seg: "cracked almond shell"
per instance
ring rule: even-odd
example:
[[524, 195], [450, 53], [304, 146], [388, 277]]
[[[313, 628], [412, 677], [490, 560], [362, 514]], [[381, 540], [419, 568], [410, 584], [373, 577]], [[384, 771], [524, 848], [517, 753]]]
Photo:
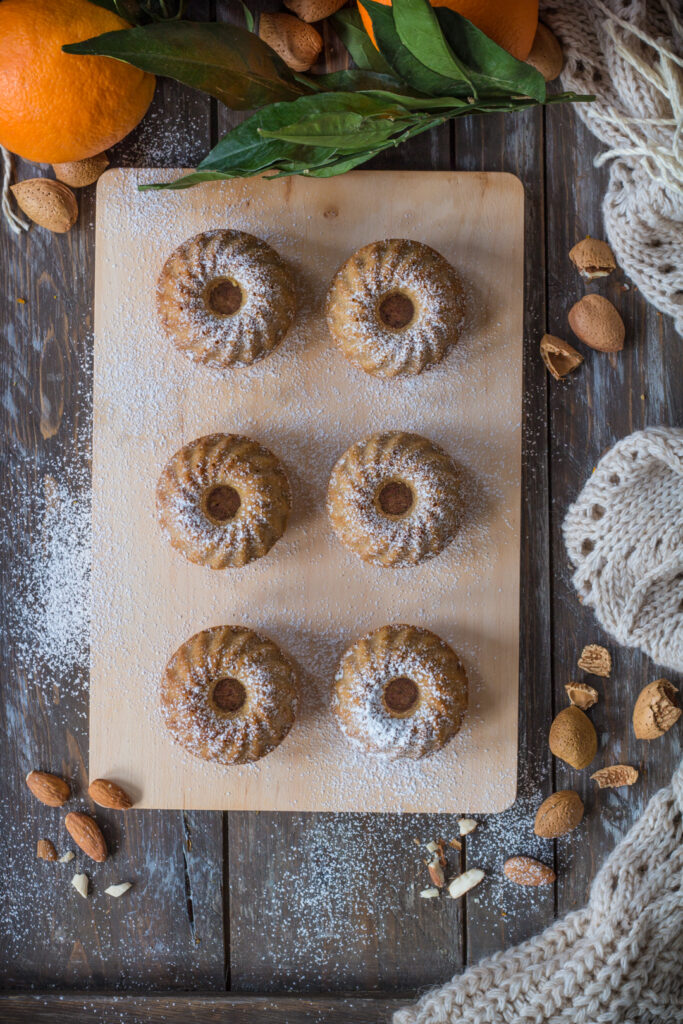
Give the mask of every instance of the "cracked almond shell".
[[599, 788], [613, 788], [633, 785], [637, 780], [639, 775], [638, 770], [631, 766], [627, 765], [612, 765], [601, 768], [590, 776], [591, 778], [598, 783]]
[[607, 276], [616, 269], [616, 261], [613, 253], [608, 243], [590, 236], [587, 236], [570, 249], [569, 257], [584, 278], [590, 280]]
[[635, 734], [638, 739], [650, 740], [660, 737], [672, 727], [681, 716], [681, 709], [677, 704], [676, 696], [678, 691], [667, 679], [659, 679], [645, 686], [637, 698], [633, 714], [633, 725]]
[[572, 681], [568, 684], [564, 686], [572, 706], [573, 704], [583, 711], [587, 710], [598, 702], [599, 696], [598, 691], [589, 685]]
[[542, 338], [540, 344], [540, 353], [546, 368], [557, 381], [574, 370], [584, 361], [582, 355], [567, 342], [556, 336], [545, 334]]
[[322, 37], [312, 25], [307, 24], [290, 14], [277, 12], [260, 14], [259, 23], [259, 37], [293, 70], [299, 72], [307, 71], [316, 61], [322, 50], [323, 42]]
[[557, 838], [575, 829], [583, 818], [584, 806], [578, 793], [572, 790], [561, 790], [548, 797], [540, 806], [537, 812], [534, 825], [534, 834], [544, 838]]
[[535, 68], [543, 77], [546, 82], [554, 81], [561, 73], [564, 62], [562, 48], [557, 38], [548, 27], [539, 22], [529, 55], [525, 62]]
[[588, 294], [572, 306], [567, 317], [572, 330], [582, 342], [596, 350], [606, 352], [617, 352], [624, 348], [625, 328], [622, 318], [613, 304], [601, 295], [595, 294]]
[[597, 752], [598, 741], [594, 726], [585, 713], [573, 705], [562, 710], [555, 718], [551, 726], [549, 736], [549, 745], [553, 754], [571, 766], [578, 770], [585, 768], [591, 763]]

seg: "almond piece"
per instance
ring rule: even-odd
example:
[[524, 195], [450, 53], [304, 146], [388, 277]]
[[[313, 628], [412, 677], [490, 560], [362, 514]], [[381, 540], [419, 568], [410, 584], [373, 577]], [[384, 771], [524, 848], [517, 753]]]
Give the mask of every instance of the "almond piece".
[[322, 50], [323, 39], [316, 29], [290, 14], [278, 13], [261, 13], [259, 21], [259, 37], [278, 54], [288, 67], [297, 72], [307, 71], [316, 61]]
[[62, 806], [71, 797], [71, 791], [67, 782], [54, 774], [38, 771], [30, 771], [26, 777], [26, 784], [34, 796], [41, 802], [49, 806], [58, 807]]
[[440, 864], [437, 856], [427, 865], [429, 875], [433, 885], [439, 888], [443, 887], [445, 883], [445, 878], [443, 869]]
[[109, 165], [109, 160], [105, 152], [79, 161], [53, 164], [53, 169], [58, 180], [73, 188], [85, 187], [95, 182]]
[[476, 820], [469, 818], [462, 818], [458, 820], [459, 832], [460, 836], [465, 836], [471, 833], [476, 829], [478, 824]]
[[64, 823], [67, 830], [80, 849], [95, 861], [102, 862], [106, 860], [108, 851], [104, 837], [97, 823], [88, 815], [77, 812], [70, 812], [66, 817]]
[[454, 878], [448, 885], [448, 894], [453, 899], [459, 898], [480, 883], [485, 876], [484, 870], [473, 868]]
[[548, 797], [540, 806], [537, 812], [534, 825], [535, 834], [544, 838], [556, 838], [568, 833], [578, 826], [583, 817], [584, 807], [579, 794], [572, 790], [561, 790]]
[[536, 886], [552, 884], [556, 879], [556, 875], [553, 869], [530, 857], [524, 856], [515, 856], [508, 859], [503, 866], [503, 870], [506, 877], [517, 885], [526, 886]]
[[587, 673], [603, 677], [608, 678], [611, 672], [612, 665], [611, 656], [608, 650], [599, 645], [593, 644], [584, 647], [581, 655], [578, 661], [578, 667]]
[[637, 698], [633, 714], [633, 725], [635, 734], [638, 739], [652, 740], [659, 737], [669, 730], [681, 716], [681, 708], [677, 706], [676, 696], [679, 691], [667, 679], [659, 679], [645, 686]]
[[115, 898], [119, 898], [132, 888], [132, 883], [128, 882], [123, 882], [110, 885], [110, 886], [105, 889], [105, 893]]
[[614, 765], [601, 768], [590, 776], [594, 780], [598, 783], [599, 788], [612, 788], [632, 785], [637, 781], [639, 773], [636, 769], [628, 765]]
[[83, 874], [77, 874], [72, 877], [71, 883], [80, 895], [84, 898], [88, 897], [89, 884], [87, 875]]
[[419, 892], [420, 898], [427, 899], [437, 898], [440, 894], [438, 888], [428, 888]]
[[311, 23], [323, 20], [334, 14], [344, 6], [346, 0], [284, 0], [284, 6], [304, 22]]
[[595, 294], [588, 294], [571, 307], [568, 316], [569, 325], [579, 339], [593, 349], [605, 352], [617, 352], [624, 348], [625, 328], [622, 318], [612, 303], [601, 295]]
[[572, 705], [575, 705], [584, 711], [593, 706], [598, 702], [599, 696], [598, 691], [587, 684], [571, 681], [569, 684], [565, 685], [565, 689]]
[[597, 752], [598, 743], [595, 728], [587, 715], [577, 707], [573, 705], [562, 710], [554, 719], [550, 729], [549, 738], [549, 745], [552, 753], [566, 763], [578, 770], [585, 768], [591, 763]]
[[584, 361], [583, 356], [567, 342], [553, 335], [545, 334], [542, 338], [540, 344], [540, 351], [542, 359], [548, 370], [555, 379], [559, 380], [574, 370]]
[[570, 249], [569, 256], [583, 278], [590, 280], [608, 276], [616, 269], [616, 261], [613, 253], [608, 243], [591, 237], [587, 236]]
[[38, 859], [49, 861], [57, 861], [57, 852], [53, 843], [48, 839], [38, 839], [37, 846], [36, 855]]
[[92, 800], [97, 804], [103, 807], [119, 810], [126, 810], [132, 807], [132, 801], [128, 795], [122, 788], [112, 781], [104, 779], [96, 779], [89, 785], [88, 792]]
[[46, 178], [32, 178], [20, 182], [10, 187], [15, 199], [22, 211], [37, 224], [55, 233], [66, 233], [74, 224], [78, 217], [78, 205], [74, 193], [62, 182]]
[[64, 853], [59, 859], [59, 863], [69, 863], [75, 858], [75, 854], [69, 850]]
[[561, 45], [556, 37], [547, 26], [539, 22], [529, 55], [525, 62], [535, 68], [543, 77], [546, 82], [554, 81], [561, 73], [564, 61]]

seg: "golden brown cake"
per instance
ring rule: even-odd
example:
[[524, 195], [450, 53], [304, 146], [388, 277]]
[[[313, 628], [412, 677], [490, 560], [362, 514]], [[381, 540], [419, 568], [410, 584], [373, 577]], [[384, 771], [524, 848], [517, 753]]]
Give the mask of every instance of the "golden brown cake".
[[454, 538], [460, 519], [460, 491], [458, 470], [448, 455], [437, 445], [417, 434], [395, 431], [373, 435], [352, 445], [336, 463], [328, 486], [327, 507], [333, 528], [339, 540], [366, 561], [386, 567], [413, 565], [440, 553]]
[[186, 445], [173, 455], [159, 478], [156, 494], [157, 519], [172, 545], [190, 561], [215, 569], [240, 567], [265, 555], [285, 531], [291, 507], [291, 494], [288, 479], [278, 459], [266, 448], [248, 438], [236, 435], [212, 434], [200, 438]]
[[282, 340], [290, 327], [296, 313], [296, 296], [293, 281], [286, 264], [273, 248], [253, 235], [235, 230], [221, 229], [204, 232], [182, 243], [166, 260], [157, 284], [157, 308], [164, 330], [176, 347], [198, 362], [222, 368], [250, 365], [268, 355]]
[[295, 667], [271, 640], [241, 626], [219, 626], [199, 632], [179, 647], [167, 665], [161, 688], [161, 711], [164, 722], [174, 740], [196, 757], [228, 765], [252, 762], [266, 755], [281, 743], [291, 729], [296, 713], [298, 688]]
[[441, 361], [458, 339], [464, 311], [463, 291], [455, 270], [437, 251], [422, 243], [404, 239], [389, 239], [364, 246], [346, 261], [334, 277], [327, 296], [326, 311], [329, 329], [335, 342], [347, 359], [369, 373], [384, 377], [415, 375]]
[[402, 758], [419, 759], [440, 749], [459, 731], [462, 717], [467, 706], [468, 684], [466, 673], [456, 653], [445, 641], [429, 630], [409, 625], [399, 624], [384, 626], [360, 638], [343, 655], [335, 680], [334, 711], [344, 733], [368, 752], [394, 759]]

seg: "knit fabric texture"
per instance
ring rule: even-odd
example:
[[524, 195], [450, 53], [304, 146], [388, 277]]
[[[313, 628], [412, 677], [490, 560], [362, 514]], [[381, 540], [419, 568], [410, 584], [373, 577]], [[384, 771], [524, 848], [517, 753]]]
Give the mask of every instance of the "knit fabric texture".
[[563, 88], [597, 96], [594, 103], [576, 103], [573, 110], [608, 148], [595, 161], [596, 165], [612, 160], [608, 188], [602, 205], [606, 234], [620, 265], [654, 307], [674, 317], [677, 330], [683, 334], [683, 15], [679, 0], [547, 0], [541, 3], [541, 17], [562, 43], [566, 63], [561, 77]]
[[583, 603], [593, 608], [600, 623], [620, 644], [641, 647], [657, 664], [683, 672], [683, 429], [659, 427], [636, 432], [616, 443], [601, 460], [564, 519], [563, 529], [568, 555], [575, 568], [573, 581]]
[[555, 923], [538, 937], [481, 962], [439, 989], [426, 994], [417, 1005], [394, 1013], [393, 1024], [560, 1024], [681, 1024], [683, 1015], [683, 761], [668, 786], [656, 793], [643, 815], [616, 848], [593, 881], [588, 906]]

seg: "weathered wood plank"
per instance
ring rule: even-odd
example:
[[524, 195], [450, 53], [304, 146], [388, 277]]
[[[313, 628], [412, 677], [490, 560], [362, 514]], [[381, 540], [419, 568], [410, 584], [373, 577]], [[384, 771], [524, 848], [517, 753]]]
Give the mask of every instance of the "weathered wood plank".
[[[683, 353], [670, 322], [648, 306], [619, 270], [607, 279], [588, 284], [581, 279], [568, 260], [569, 247], [587, 234], [604, 237], [600, 207], [608, 176], [607, 168], [595, 169], [591, 163], [601, 147], [570, 109], [555, 108], [547, 121], [547, 189], [554, 202], [548, 204], [548, 331], [576, 342], [567, 324], [567, 311], [586, 292], [597, 292], [612, 300], [624, 318], [627, 332], [625, 351], [609, 356], [578, 344], [586, 362], [564, 382], [550, 381], [552, 538], [553, 594], [553, 664], [555, 711], [567, 705], [564, 686], [571, 678], [586, 679], [600, 691], [600, 703], [589, 712], [600, 740], [598, 755], [589, 769], [579, 773], [556, 759], [554, 769], [556, 788], [576, 788], [585, 800], [587, 814], [580, 829], [557, 843], [559, 914], [584, 904], [594, 873], [658, 788], [667, 782], [681, 755], [681, 734], [679, 729], [650, 744], [634, 739], [630, 718], [635, 699], [642, 686], [665, 673], [638, 651], [620, 647], [598, 627], [591, 610], [581, 605], [571, 583], [571, 570], [560, 531], [567, 506], [574, 500], [600, 457], [616, 440], [647, 425], [683, 425]], [[631, 763], [642, 771], [637, 784], [629, 789], [599, 791], [588, 775], [598, 767], [615, 762]], [[584, 676], [575, 664], [584, 644], [601, 642], [612, 652], [614, 666], [610, 680]]]
[[387, 1024], [393, 1012], [405, 1004], [405, 1000], [394, 998], [352, 996], [322, 997], [253, 996], [247, 997], [174, 994], [151, 996], [73, 994], [55, 995], [42, 993], [0, 996], [0, 1013], [5, 1024], [81, 1024], [94, 1021], [105, 1024], [115, 1020], [119, 1024], [171, 1024], [176, 1021], [185, 1024], [215, 1024], [219, 1021], [228, 1021], [232, 1024], [347, 1024]]

